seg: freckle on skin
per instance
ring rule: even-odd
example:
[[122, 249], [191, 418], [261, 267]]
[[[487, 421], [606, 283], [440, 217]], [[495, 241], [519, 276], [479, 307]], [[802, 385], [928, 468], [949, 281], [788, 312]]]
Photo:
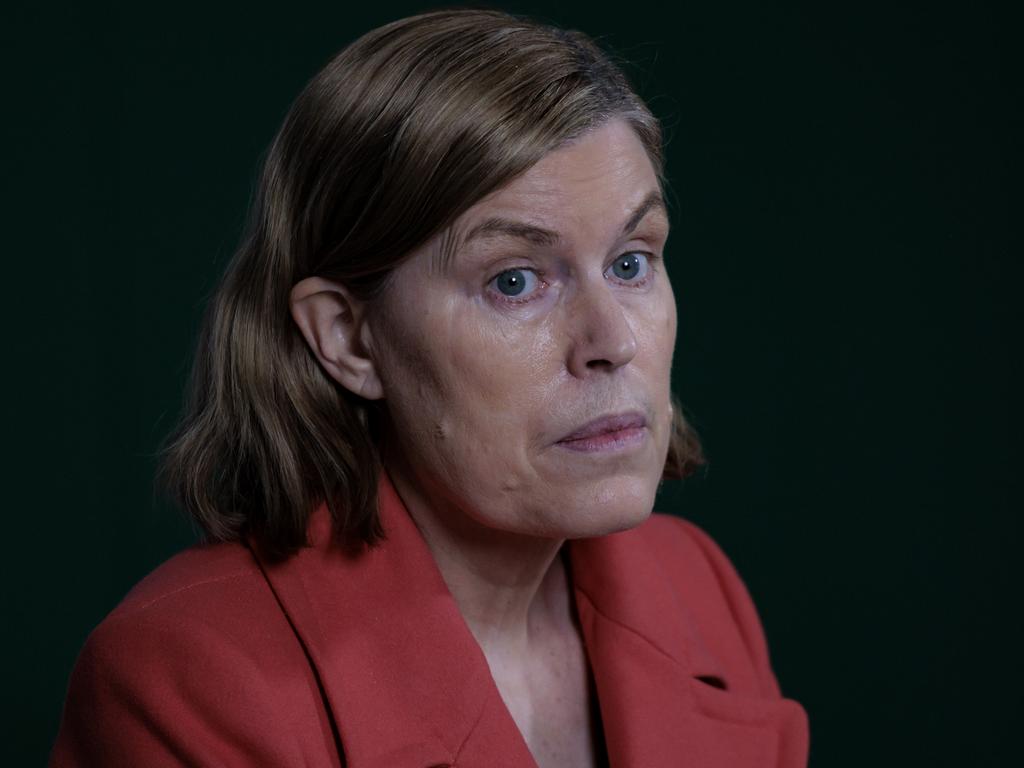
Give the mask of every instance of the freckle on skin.
[[443, 440], [447, 438], [447, 430], [442, 422], [436, 422], [433, 428], [434, 437], [440, 440]]

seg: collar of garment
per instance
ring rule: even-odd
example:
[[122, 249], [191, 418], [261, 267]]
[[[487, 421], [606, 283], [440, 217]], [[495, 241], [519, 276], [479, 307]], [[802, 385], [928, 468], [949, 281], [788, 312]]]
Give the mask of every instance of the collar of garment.
[[[491, 676], [485, 656], [467, 626], [425, 541], [384, 471], [379, 484], [379, 509], [386, 540], [355, 557], [337, 546], [326, 505], [317, 509], [310, 520], [309, 545], [284, 562], [272, 563], [256, 554], [269, 582], [316, 671], [350, 767], [455, 766], [527, 767], [536, 765]], [[705, 682], [725, 680], [725, 673], [706, 646], [658, 562], [649, 556], [638, 531], [630, 531], [567, 543], [574, 598], [588, 658], [594, 677], [611, 766], [726, 765], [731, 767], [785, 765], [803, 712], [794, 702], [732, 695]]]

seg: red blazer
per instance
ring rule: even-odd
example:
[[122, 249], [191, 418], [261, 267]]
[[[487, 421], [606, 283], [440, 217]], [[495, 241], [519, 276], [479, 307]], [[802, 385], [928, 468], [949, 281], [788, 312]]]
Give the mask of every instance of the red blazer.
[[[387, 541], [359, 557], [346, 556], [332, 541], [328, 511], [322, 507], [310, 518], [310, 546], [281, 564], [268, 564], [243, 543], [197, 546], [177, 555], [140, 582], [88, 638], [73, 673], [50, 766], [234, 766], [390, 768], [440, 766], [523, 768], [534, 762], [491, 677], [485, 657], [467, 627], [425, 543], [384, 472], [379, 505]], [[597, 693], [612, 768], [688, 766], [739, 768], [805, 766], [808, 746], [807, 717], [798, 703], [780, 697], [755, 609], [735, 570], [710, 538], [691, 523], [656, 514], [636, 529], [603, 537], [568, 542], [574, 597]]]

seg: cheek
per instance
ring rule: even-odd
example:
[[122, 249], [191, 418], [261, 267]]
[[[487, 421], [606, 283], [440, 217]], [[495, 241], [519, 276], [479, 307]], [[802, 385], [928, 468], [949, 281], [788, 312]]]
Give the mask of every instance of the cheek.
[[475, 475], [474, 482], [487, 482], [492, 473], [510, 484], [530, 473], [529, 454], [551, 395], [552, 380], [545, 334], [511, 328], [500, 322], [468, 321], [464, 316], [461, 322], [470, 326], [451, 331], [448, 349], [456, 382], [456, 398], [450, 406], [452, 444], [447, 447], [449, 455], [460, 463], [457, 471]]
[[531, 414], [539, 411], [555, 378], [551, 372], [552, 336], [549, 330], [535, 327], [511, 328], [501, 323], [481, 323], [475, 325], [472, 332], [458, 334], [451, 348], [453, 362], [466, 390], [467, 402], [475, 403], [480, 416], [491, 418], [495, 413], [525, 426]]
[[660, 287], [662, 301], [659, 302], [661, 318], [660, 328], [661, 343], [670, 349], [674, 349], [677, 329], [677, 310], [674, 292], [666, 275]]
[[671, 430], [672, 415], [671, 408], [671, 370], [677, 330], [677, 317], [675, 301], [670, 287], [665, 286], [657, 299], [645, 304], [638, 323], [638, 356], [634, 361], [644, 377], [647, 390], [661, 426], [656, 440], [666, 451]]
[[417, 341], [406, 336], [401, 343], [391, 346], [381, 362], [381, 376], [384, 382], [385, 404], [397, 436], [403, 444], [408, 440], [417, 443], [443, 433], [445, 420], [443, 403], [450, 402], [456, 395], [451, 390], [449, 377], [435, 366], [434, 359], [415, 343]]
[[[664, 379], [666, 386], [671, 367], [677, 333], [677, 318], [675, 301], [670, 286], [666, 284], [660, 288], [659, 295], [649, 302], [644, 304], [636, 324], [639, 350], [643, 360], [643, 365], [649, 375]], [[659, 383], [653, 380], [652, 384]]]
[[391, 338], [402, 339], [400, 344], [389, 347], [384, 366], [389, 412], [405, 450], [449, 477], [475, 472], [487, 465], [509, 472], [521, 459], [521, 449], [529, 435], [529, 416], [536, 408], [538, 383], [544, 381], [537, 367], [536, 341], [513, 334], [500, 324], [484, 323], [470, 314], [435, 300], [432, 311], [419, 314], [419, 320], [388, 329]]

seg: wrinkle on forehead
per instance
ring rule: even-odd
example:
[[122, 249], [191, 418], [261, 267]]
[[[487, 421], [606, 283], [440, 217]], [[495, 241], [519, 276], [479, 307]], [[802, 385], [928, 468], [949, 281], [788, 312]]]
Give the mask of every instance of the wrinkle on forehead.
[[[580, 136], [574, 140], [551, 150], [522, 174], [486, 195], [441, 231], [432, 242], [431, 271], [443, 272], [450, 267], [456, 255], [466, 243], [466, 238], [471, 229], [466, 222], [467, 214], [480, 208], [512, 209], [507, 218], [528, 221], [533, 225], [558, 232], [562, 228], [552, 226], [552, 222], [532, 221], [537, 213], [558, 213], [560, 208], [567, 224], [587, 215], [587, 211], [561, 206], [560, 202], [570, 197], [584, 202], [595, 186], [634, 185], [648, 193], [653, 187], [664, 201], [662, 184], [648, 155], [632, 127], [620, 121], [612, 121]], [[600, 136], [598, 143], [583, 140]]]

